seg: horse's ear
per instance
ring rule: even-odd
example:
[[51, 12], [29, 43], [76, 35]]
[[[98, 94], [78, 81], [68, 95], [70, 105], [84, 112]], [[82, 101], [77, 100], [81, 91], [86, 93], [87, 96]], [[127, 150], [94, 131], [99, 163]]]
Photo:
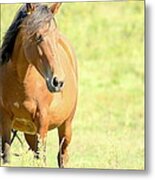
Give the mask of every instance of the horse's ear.
[[55, 2], [57, 3], [53, 3], [50, 8], [53, 15], [54, 14], [55, 15], [58, 11], [62, 3], [60, 2]]
[[31, 14], [35, 9], [35, 5], [32, 3], [26, 3], [26, 10], [28, 14]]

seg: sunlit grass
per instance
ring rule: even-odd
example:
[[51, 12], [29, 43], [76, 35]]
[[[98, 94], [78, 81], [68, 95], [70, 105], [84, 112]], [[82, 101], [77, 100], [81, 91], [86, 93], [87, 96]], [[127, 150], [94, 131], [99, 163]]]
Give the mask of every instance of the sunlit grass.
[[[73, 124], [73, 135], [72, 142], [69, 149], [70, 155], [70, 160], [67, 167], [76, 168], [90, 168], [113, 169], [144, 169], [144, 2], [131, 1], [129, 2], [79, 3], [67, 3], [63, 5], [60, 12], [57, 16], [58, 25], [61, 30], [73, 44], [78, 59], [79, 75], [79, 94], [77, 112]], [[32, 153], [27, 151], [27, 144], [22, 150], [16, 139], [12, 149], [12, 153], [19, 152], [23, 155], [19, 157], [12, 156], [12, 162], [11, 166], [39, 166], [34, 162]], [[48, 134], [47, 153], [47, 167], [57, 167], [57, 163], [56, 159], [58, 148], [58, 142], [57, 131], [55, 130]], [[1, 35], [3, 36], [17, 9], [21, 5], [2, 5], [1, 20]]]

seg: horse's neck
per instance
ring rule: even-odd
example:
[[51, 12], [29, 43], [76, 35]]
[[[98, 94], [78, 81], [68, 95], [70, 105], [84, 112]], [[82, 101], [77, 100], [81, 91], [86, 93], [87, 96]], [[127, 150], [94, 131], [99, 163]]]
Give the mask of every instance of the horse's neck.
[[30, 69], [31, 65], [31, 64], [27, 62], [29, 61], [27, 61], [23, 51], [22, 45], [22, 41], [20, 40], [19, 42], [19, 38], [17, 38], [14, 49], [11, 61], [12, 61], [12, 65], [14, 68], [15, 69], [18, 80], [22, 82], [27, 74], [29, 69]]

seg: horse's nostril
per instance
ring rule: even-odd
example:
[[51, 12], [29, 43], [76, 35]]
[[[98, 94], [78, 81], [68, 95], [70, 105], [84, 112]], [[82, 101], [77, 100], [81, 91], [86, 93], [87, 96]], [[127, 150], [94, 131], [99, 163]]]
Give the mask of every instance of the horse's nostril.
[[56, 76], [50, 79], [48, 77], [46, 80], [47, 86], [50, 92], [60, 92], [60, 91], [62, 88], [64, 84], [64, 82], [63, 81], [59, 81], [57, 77]]
[[64, 83], [65, 82], [61, 81], [59, 83], [60, 88], [63, 87]]
[[59, 83], [57, 77], [54, 77], [52, 81], [53, 81], [52, 84], [56, 87], [57, 87]]
[[54, 77], [51, 82], [53, 86], [57, 88], [61, 88], [63, 86], [64, 82], [63, 81], [59, 81], [57, 77]]

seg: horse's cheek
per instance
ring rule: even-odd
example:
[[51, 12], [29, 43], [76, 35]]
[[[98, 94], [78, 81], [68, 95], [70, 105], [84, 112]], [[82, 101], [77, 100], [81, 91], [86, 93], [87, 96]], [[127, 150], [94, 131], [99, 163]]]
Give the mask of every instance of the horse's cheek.
[[[36, 58], [36, 54], [37, 56], [36, 50], [33, 45], [29, 45], [31, 46], [25, 46], [24, 52], [25, 54], [26, 59], [31, 63], [34, 63], [34, 61]], [[34, 58], [34, 57], [35, 57], [35, 58]]]

